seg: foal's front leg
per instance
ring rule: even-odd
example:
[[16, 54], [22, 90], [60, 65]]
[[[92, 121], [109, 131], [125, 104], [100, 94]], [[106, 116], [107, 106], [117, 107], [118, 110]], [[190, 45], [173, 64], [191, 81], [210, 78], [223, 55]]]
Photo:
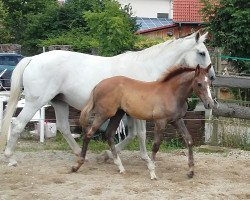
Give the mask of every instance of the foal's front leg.
[[189, 171], [187, 175], [190, 179], [191, 178], [194, 176], [194, 164], [193, 151], [192, 146], [193, 148], [193, 141], [191, 136], [188, 131], [182, 118], [173, 122], [172, 124], [182, 135], [185, 141], [188, 148], [188, 159]]
[[158, 152], [161, 142], [163, 132], [166, 126], [166, 119], [159, 119], [161, 120], [157, 120], [155, 121], [154, 134], [154, 143], [152, 149], [152, 158], [154, 162], [156, 158], [156, 153]]

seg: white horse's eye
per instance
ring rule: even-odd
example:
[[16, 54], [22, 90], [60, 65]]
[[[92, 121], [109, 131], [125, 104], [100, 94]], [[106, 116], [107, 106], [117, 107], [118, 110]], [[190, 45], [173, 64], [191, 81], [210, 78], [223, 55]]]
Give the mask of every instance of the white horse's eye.
[[202, 56], [205, 56], [205, 52], [200, 52], [198, 53]]

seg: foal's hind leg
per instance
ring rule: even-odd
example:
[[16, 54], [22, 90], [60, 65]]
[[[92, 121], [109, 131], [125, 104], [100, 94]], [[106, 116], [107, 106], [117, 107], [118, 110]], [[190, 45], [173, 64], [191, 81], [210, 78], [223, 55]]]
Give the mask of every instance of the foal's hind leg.
[[172, 123], [175, 128], [181, 133], [185, 141], [188, 148], [188, 161], [189, 169], [189, 173], [187, 174], [189, 178], [192, 178], [194, 174], [194, 164], [193, 151], [192, 147], [193, 145], [193, 141], [191, 136], [188, 131], [182, 118], [177, 120]]
[[111, 117], [106, 132], [106, 134], [109, 146], [110, 146], [114, 161], [114, 163], [118, 166], [120, 173], [124, 173], [125, 171], [125, 170], [120, 159], [120, 158], [117, 153], [114, 142], [114, 138], [116, 133], [116, 131], [123, 116], [124, 116], [125, 112], [121, 110], [118, 110], [115, 116]]
[[76, 142], [72, 135], [70, 130], [69, 119], [69, 105], [66, 103], [62, 101], [53, 100], [51, 101], [53, 108], [54, 106], [56, 117], [56, 124], [57, 128], [63, 135], [66, 140], [73, 151], [75, 155], [79, 156], [81, 152], [81, 150], [79, 146]]
[[72, 172], [76, 172], [84, 163], [85, 162], [86, 154], [89, 142], [93, 135], [107, 119], [99, 116], [100, 115], [96, 116], [95, 116], [94, 120], [91, 126], [88, 130], [86, 134], [84, 135], [83, 142], [82, 150], [79, 158], [77, 162], [77, 166], [73, 166], [71, 169]]
[[45, 103], [44, 104], [42, 103], [38, 104], [36, 103], [30, 102], [26, 100], [24, 108], [22, 110], [15, 120], [13, 120], [11, 128], [11, 131], [10, 136], [7, 142], [6, 148], [4, 154], [7, 159], [9, 159], [9, 165], [15, 165], [17, 164], [16, 160], [12, 158], [13, 154], [16, 144], [21, 132], [23, 131], [26, 125], [32, 118], [35, 114]]

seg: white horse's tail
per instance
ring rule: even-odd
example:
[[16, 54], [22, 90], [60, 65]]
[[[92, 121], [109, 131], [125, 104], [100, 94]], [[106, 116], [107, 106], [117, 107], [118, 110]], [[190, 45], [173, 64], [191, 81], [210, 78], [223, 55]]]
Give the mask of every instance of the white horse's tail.
[[30, 62], [31, 61], [31, 57], [25, 57], [27, 58], [23, 58], [18, 64], [14, 70], [12, 74], [11, 82], [10, 95], [8, 102], [7, 107], [5, 111], [4, 118], [2, 124], [0, 138], [0, 150], [2, 150], [6, 144], [8, 133], [13, 115], [16, 109], [16, 106], [18, 102], [19, 96], [20, 96], [23, 82], [22, 76], [23, 78], [23, 73], [25, 69]]
[[82, 110], [80, 116], [80, 125], [85, 128], [86, 128], [88, 124], [88, 120], [91, 113], [94, 107], [94, 91], [95, 89], [92, 90], [92, 91], [89, 99]]

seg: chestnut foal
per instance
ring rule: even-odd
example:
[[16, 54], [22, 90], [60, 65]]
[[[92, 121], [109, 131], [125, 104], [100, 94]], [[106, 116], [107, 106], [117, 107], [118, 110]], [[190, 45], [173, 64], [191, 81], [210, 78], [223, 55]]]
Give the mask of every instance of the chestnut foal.
[[[114, 161], [122, 174], [125, 170], [117, 153], [115, 148], [114, 139], [115, 133], [120, 121], [125, 113], [135, 118], [145, 120], [153, 120], [155, 123], [155, 131], [154, 135], [155, 139], [152, 151], [152, 157], [154, 161], [160, 145], [162, 133], [167, 123], [173, 124], [176, 129], [180, 131], [188, 147], [188, 160], [189, 168], [188, 177], [193, 177], [194, 173], [193, 166], [194, 168], [193, 152], [192, 148], [193, 144], [192, 138], [187, 129], [182, 118], [186, 114], [187, 108], [186, 101], [193, 91], [200, 98], [206, 108], [212, 108], [214, 104], [209, 87], [211, 82], [208, 76], [208, 72], [211, 67], [211, 63], [207, 68], [203, 69], [198, 65], [195, 70], [187, 66], [175, 66], [171, 70], [166, 72], [159, 81], [149, 82], [143, 82], [121, 76], [114, 77], [103, 80], [93, 89], [91, 96], [87, 103], [81, 112], [80, 123], [84, 128], [88, 123], [88, 118], [91, 112], [95, 114], [93, 122], [84, 137], [81, 155], [78, 161], [78, 165], [72, 167], [72, 172], [76, 172], [84, 162], [89, 141], [93, 135], [106, 120], [110, 118], [110, 122], [106, 131], [109, 146], [113, 155]], [[155, 168], [153, 165], [150, 169], [151, 179], [156, 179]]]

